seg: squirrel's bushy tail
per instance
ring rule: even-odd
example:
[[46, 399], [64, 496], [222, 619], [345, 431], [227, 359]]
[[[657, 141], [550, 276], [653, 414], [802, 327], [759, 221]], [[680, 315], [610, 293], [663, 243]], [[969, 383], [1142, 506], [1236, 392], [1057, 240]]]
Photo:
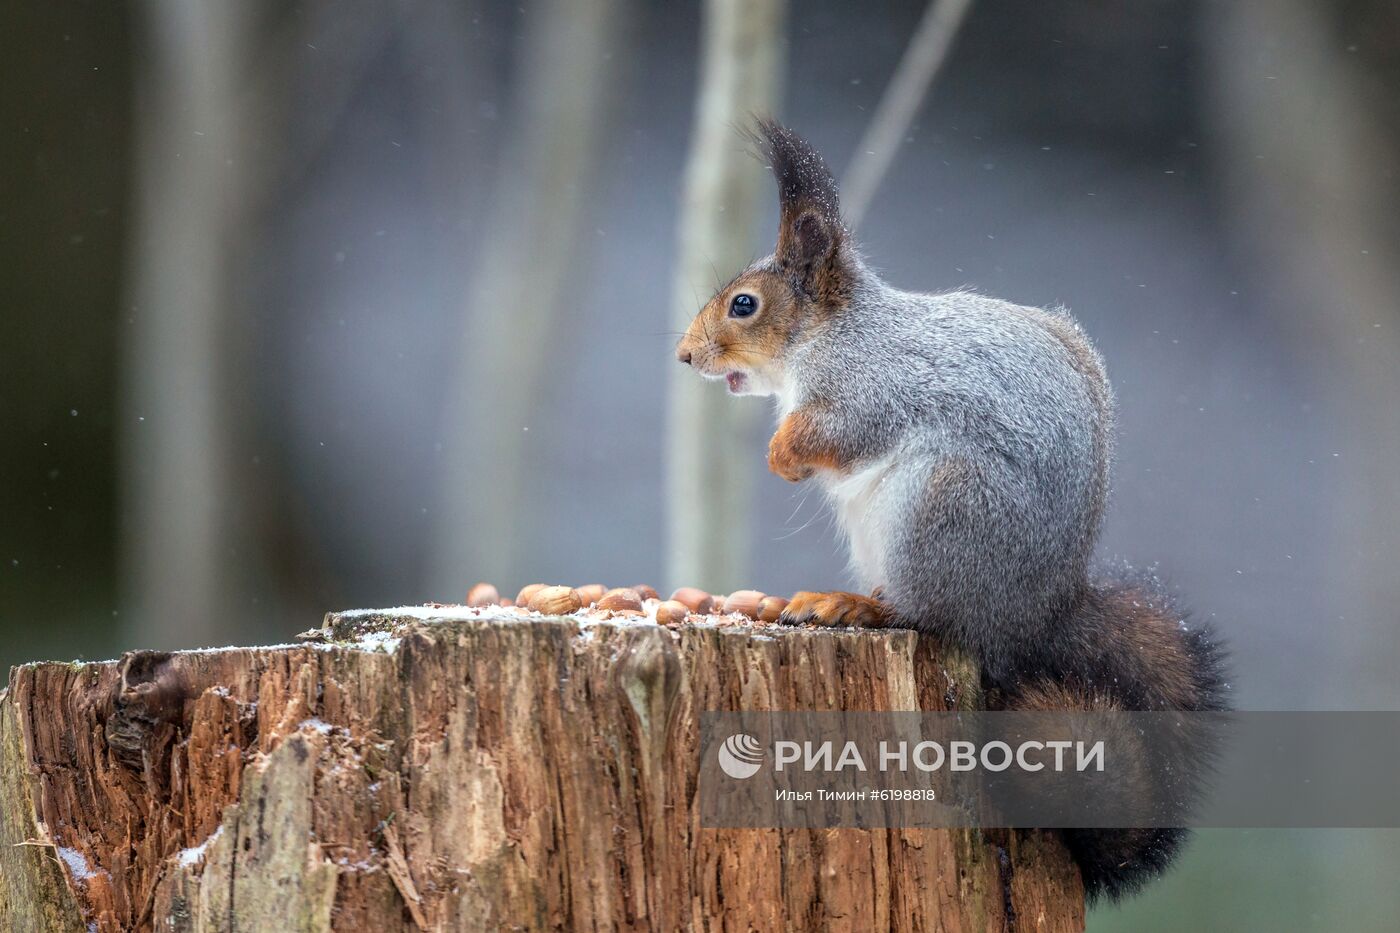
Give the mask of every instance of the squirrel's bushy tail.
[[[1099, 582], [1089, 585], [1062, 631], [1065, 646], [1059, 663], [1041, 677], [1028, 678], [1006, 691], [1005, 708], [1014, 710], [1163, 711], [1219, 712], [1227, 709], [1223, 652], [1207, 626], [1190, 624], [1165, 596], [1146, 583]], [[1157, 828], [1064, 830], [1063, 836], [1082, 873], [1087, 897], [1117, 899], [1138, 889], [1168, 867], [1189, 835], [1189, 829]], [[1132, 760], [1115, 774], [1107, 792], [1122, 796], [1125, 812], [1143, 801], [1158, 801], [1176, 812], [1194, 801], [1212, 765], [1215, 751], [1209, 737], [1199, 732], [1170, 748], [1144, 746], [1147, 740], [1139, 731], [1125, 727], [1113, 738], [1132, 750]]]

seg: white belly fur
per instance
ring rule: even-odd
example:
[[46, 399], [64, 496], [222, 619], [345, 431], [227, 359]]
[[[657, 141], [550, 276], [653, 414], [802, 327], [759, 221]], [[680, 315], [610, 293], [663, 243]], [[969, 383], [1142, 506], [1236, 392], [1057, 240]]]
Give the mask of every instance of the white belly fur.
[[821, 481], [849, 543], [851, 567], [862, 587], [868, 589], [885, 584], [886, 547], [895, 537], [900, 497], [898, 487], [903, 479], [896, 467], [896, 455], [891, 454], [849, 475], [831, 473], [822, 475]]

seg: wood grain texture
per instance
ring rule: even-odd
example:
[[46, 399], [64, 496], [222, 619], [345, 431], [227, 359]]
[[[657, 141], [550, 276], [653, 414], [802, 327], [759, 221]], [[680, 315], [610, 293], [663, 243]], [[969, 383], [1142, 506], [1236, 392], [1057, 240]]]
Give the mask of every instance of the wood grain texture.
[[0, 707], [0, 929], [409, 930], [1081, 930], [1085, 919], [1079, 875], [1053, 835], [938, 830], [702, 830], [694, 806], [699, 718], [702, 711], [752, 709], [937, 710], [976, 704], [975, 672], [910, 632], [821, 630], [742, 626], [718, 618], [681, 626], [516, 615], [500, 609], [440, 611], [328, 615], [322, 641], [288, 646], [131, 655], [114, 662], [16, 667]]

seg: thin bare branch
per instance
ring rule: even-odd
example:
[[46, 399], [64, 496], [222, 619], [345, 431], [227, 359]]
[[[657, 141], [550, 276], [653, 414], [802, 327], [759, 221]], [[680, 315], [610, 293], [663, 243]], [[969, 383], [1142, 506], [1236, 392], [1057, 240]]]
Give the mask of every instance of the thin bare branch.
[[879, 103], [876, 111], [861, 140], [841, 187], [844, 219], [853, 228], [859, 225], [922, 103], [933, 80], [944, 63], [973, 0], [932, 0]]

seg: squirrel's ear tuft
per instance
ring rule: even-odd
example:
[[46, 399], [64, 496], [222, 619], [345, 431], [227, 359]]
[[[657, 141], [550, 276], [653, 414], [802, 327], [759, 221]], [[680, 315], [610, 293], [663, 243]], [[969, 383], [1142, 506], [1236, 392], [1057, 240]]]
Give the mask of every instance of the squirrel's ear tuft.
[[753, 137], [759, 146], [762, 156], [769, 164], [777, 181], [784, 220], [794, 219], [805, 211], [812, 211], [829, 223], [840, 225], [839, 196], [836, 182], [821, 155], [809, 144], [790, 129], [771, 119], [757, 120]]
[[813, 147], [791, 130], [771, 119], [759, 119], [751, 136], [773, 171], [779, 192], [781, 215], [776, 258], [791, 270], [809, 293], [823, 297], [842, 291], [845, 281], [841, 251], [846, 234], [839, 212], [839, 196], [836, 182], [822, 157]]

